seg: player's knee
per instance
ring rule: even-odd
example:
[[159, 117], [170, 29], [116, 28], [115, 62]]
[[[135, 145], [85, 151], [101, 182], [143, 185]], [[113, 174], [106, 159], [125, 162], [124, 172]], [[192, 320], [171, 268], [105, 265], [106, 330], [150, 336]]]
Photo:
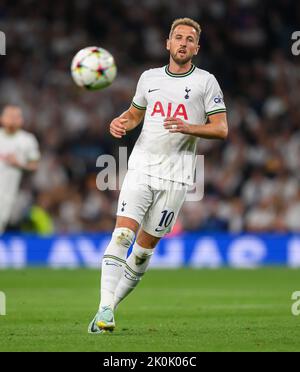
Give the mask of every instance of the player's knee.
[[114, 233], [113, 231], [112, 238], [114, 239], [115, 243], [129, 249], [134, 240], [135, 236], [135, 232], [130, 229], [123, 227], [118, 227], [120, 228], [115, 228]]

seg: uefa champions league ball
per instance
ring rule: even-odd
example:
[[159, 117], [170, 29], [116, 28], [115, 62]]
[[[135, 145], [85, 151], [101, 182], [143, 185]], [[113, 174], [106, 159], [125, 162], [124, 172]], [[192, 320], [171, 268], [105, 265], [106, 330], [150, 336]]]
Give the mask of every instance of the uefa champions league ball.
[[85, 88], [89, 90], [97, 90], [102, 89], [108, 86], [112, 83], [116, 76], [117, 70], [113, 56], [106, 50], [102, 48], [98, 47], [86, 47], [78, 52], [74, 57], [71, 64], [71, 71], [72, 77], [75, 83], [80, 87]]

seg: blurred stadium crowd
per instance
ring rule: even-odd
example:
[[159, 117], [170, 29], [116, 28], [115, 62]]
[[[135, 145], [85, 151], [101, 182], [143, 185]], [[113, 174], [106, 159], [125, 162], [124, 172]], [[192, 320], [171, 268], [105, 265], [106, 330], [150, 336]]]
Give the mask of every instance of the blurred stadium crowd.
[[[198, 154], [205, 154], [205, 198], [200, 202], [186, 202], [174, 231], [245, 231], [268, 232], [300, 231], [300, 99], [300, 58], [291, 54], [291, 34], [300, 25], [300, 2], [288, 0], [262, 1], [256, 0], [205, 1], [195, 0], [96, 0], [45, 0], [41, 1], [23, 0], [7, 0], [0, 3], [0, 29], [5, 32], [7, 40], [7, 56], [0, 56], [0, 104], [19, 103], [24, 109], [27, 129], [38, 137], [42, 153], [41, 163], [37, 174], [24, 178], [11, 222], [11, 228], [20, 228], [25, 231], [52, 232], [109, 231], [113, 229], [118, 191], [99, 192], [96, 187], [96, 178], [99, 170], [96, 166], [96, 158], [102, 154], [118, 154], [118, 146], [128, 146], [130, 152], [139, 133], [139, 127], [118, 142], [108, 134], [108, 125], [113, 118], [126, 110], [133, 96], [139, 75], [146, 69], [167, 64], [168, 54], [164, 47], [171, 23], [174, 18], [188, 16], [200, 22], [202, 29], [200, 54], [194, 62], [197, 66], [214, 73], [223, 89], [228, 112], [230, 134], [227, 142], [200, 140]], [[102, 46], [114, 54], [118, 67], [118, 78], [111, 87], [101, 92], [86, 92], [77, 88], [71, 80], [69, 69], [72, 57], [80, 48], [92, 45]], [[48, 226], [45, 230], [39, 224], [45, 215]], [[34, 215], [33, 210], [41, 212]]]

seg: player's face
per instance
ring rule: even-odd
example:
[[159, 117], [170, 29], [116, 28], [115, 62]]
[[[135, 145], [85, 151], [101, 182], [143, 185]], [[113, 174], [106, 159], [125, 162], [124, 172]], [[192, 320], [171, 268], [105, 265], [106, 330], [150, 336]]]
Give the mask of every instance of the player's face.
[[4, 108], [1, 118], [1, 123], [3, 127], [4, 127], [6, 131], [12, 133], [18, 130], [23, 124], [23, 117], [21, 109], [17, 107], [9, 106], [11, 107], [8, 107]]
[[171, 58], [179, 65], [183, 65], [192, 59], [194, 55], [197, 55], [200, 47], [198, 41], [196, 30], [192, 27], [187, 25], [178, 25], [173, 32], [171, 36], [167, 41], [167, 48], [170, 52]]

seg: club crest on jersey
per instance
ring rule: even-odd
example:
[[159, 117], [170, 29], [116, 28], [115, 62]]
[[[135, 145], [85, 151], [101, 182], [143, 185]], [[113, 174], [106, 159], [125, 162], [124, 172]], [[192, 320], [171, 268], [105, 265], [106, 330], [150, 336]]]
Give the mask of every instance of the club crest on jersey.
[[184, 98], [187, 99], [191, 98], [189, 96], [189, 92], [192, 90], [187, 88], [189, 87], [186, 87], [185, 92], [187, 93]]
[[125, 208], [125, 207], [127, 203], [126, 204], [123, 200], [122, 205], [121, 211], [124, 212]]
[[188, 117], [186, 109], [184, 104], [180, 104], [173, 108], [173, 104], [170, 102], [166, 105], [168, 106], [164, 108], [162, 102], [158, 101], [156, 102], [155, 102], [151, 116], [159, 115], [163, 117], [167, 116], [168, 117], [181, 117], [185, 120], [188, 120]]

